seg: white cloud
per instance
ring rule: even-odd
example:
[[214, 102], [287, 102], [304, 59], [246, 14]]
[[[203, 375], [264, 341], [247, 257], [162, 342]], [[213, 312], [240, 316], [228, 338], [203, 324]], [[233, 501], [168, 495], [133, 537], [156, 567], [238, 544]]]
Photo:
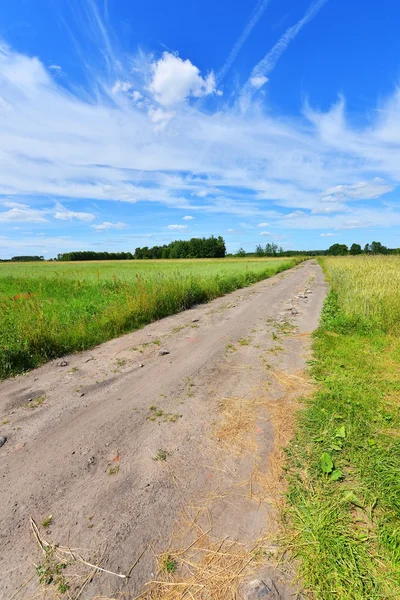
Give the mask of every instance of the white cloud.
[[183, 231], [187, 229], [188, 227], [187, 225], [173, 224], [172, 225], [168, 225], [167, 228], [170, 230]]
[[263, 231], [258, 235], [263, 236], [271, 236], [272, 234], [270, 232], [266, 231]]
[[117, 80], [111, 90], [113, 94], [117, 94], [121, 92], [125, 93], [130, 91], [133, 87], [133, 84], [128, 81], [118, 80]]
[[155, 125], [155, 129], [159, 131], [163, 130], [168, 124], [170, 120], [174, 117], [175, 113], [161, 109], [161, 108], [150, 107], [148, 111], [149, 118]]
[[269, 223], [263, 222], [261, 223], [260, 223], [256, 226], [262, 228], [270, 226], [269, 225]]
[[148, 90], [152, 93], [157, 101], [164, 106], [172, 106], [180, 103], [192, 97], [199, 98], [214, 93], [216, 90], [215, 75], [211, 72], [204, 78], [200, 75], [200, 71], [189, 59], [183, 60], [178, 56], [165, 51], [160, 59], [151, 64], [152, 78]]
[[135, 102], [136, 102], [142, 99], [143, 97], [143, 96], [138, 90], [134, 90], [132, 93], [132, 97]]
[[126, 223], [122, 222], [113, 223], [111, 222], [103, 222], [102, 224], [94, 225], [90, 226], [97, 231], [106, 231], [112, 229], [118, 230], [126, 228]]
[[18, 205], [24, 208], [14, 207], [7, 211], [0, 212], [0, 222], [16, 222], [39, 223], [43, 223], [49, 221], [45, 217], [46, 211], [29, 208], [28, 206], [24, 205]]
[[87, 222], [91, 222], [95, 219], [95, 215], [90, 213], [70, 211], [71, 210], [62, 209], [61, 211], [57, 211], [54, 215], [55, 219], [66, 221], [71, 221], [74, 219], [81, 221]]
[[[241, 114], [225, 105], [212, 113], [179, 102], [173, 109], [147, 104], [141, 108], [133, 101], [117, 101], [103, 80], [104, 95], [108, 90], [114, 104], [111, 111], [109, 99], [100, 94], [90, 101], [70, 91], [66, 93], [39, 60], [5, 49], [0, 51], [0, 73], [2, 133], [0, 172], [0, 192], [10, 203], [13, 196], [18, 201], [0, 214], [0, 220], [47, 220], [56, 210], [28, 212], [32, 197], [98, 201], [153, 202], [182, 210], [187, 214], [197, 213], [237, 215], [254, 223], [260, 222], [259, 228], [326, 230], [371, 223], [378, 227], [400, 226], [400, 207], [381, 204], [379, 197], [400, 185], [400, 120], [400, 92], [395, 92], [379, 109], [366, 127], [353, 128], [346, 119], [345, 104], [341, 101], [322, 114], [306, 107], [303, 117], [276, 118], [273, 113], [256, 110]], [[140, 90], [148, 99], [148, 94], [136, 73], [130, 72], [117, 81], [132, 81], [132, 90]], [[369, 210], [355, 200], [372, 199]], [[295, 218], [283, 217], [289, 211]], [[66, 209], [56, 209], [64, 215]]]
[[252, 82], [265, 78], [273, 71], [278, 61], [289, 45], [298, 34], [304, 26], [314, 18], [328, 0], [314, 0], [309, 6], [305, 14], [296, 24], [288, 28], [275, 45], [253, 69], [248, 80], [241, 90], [241, 102], [242, 108], [247, 108], [248, 103], [252, 96], [258, 88]]
[[331, 233], [322, 233], [321, 232], [320, 237], [329, 237], [334, 236], [337, 234]]
[[227, 229], [227, 232], [229, 233], [233, 233], [236, 231], [233, 229]]
[[387, 183], [382, 179], [377, 177], [370, 181], [364, 181], [350, 185], [338, 185], [328, 189], [325, 193], [322, 199], [325, 202], [335, 202], [350, 199], [360, 200], [367, 199], [375, 199], [394, 190], [395, 186]]
[[192, 220], [195, 218], [192, 216], [187, 215], [183, 217], [183, 220]]
[[269, 81], [269, 78], [264, 76], [255, 76], [250, 78], [250, 83], [254, 88], [258, 90], [259, 89]]
[[2, 205], [8, 208], [15, 208], [24, 209], [28, 209], [30, 208], [29, 205], [12, 201], [6, 201], [2, 202]]

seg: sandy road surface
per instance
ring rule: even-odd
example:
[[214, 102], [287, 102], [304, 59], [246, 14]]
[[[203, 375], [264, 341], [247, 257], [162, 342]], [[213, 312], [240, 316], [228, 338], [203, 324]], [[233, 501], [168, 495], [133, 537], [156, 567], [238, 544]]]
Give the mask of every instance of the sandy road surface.
[[[72, 573], [70, 590], [64, 597], [92, 598], [96, 596], [134, 598], [150, 580], [172, 577], [156, 571], [158, 554], [202, 546], [204, 552], [221, 540], [240, 543], [240, 552], [245, 553], [262, 541], [262, 551], [256, 553], [269, 570], [273, 549], [265, 550], [269, 533], [274, 530], [274, 495], [279, 489], [280, 447], [290, 434], [298, 396], [308, 389], [303, 373], [309, 350], [309, 334], [317, 325], [326, 287], [320, 267], [311, 260], [292, 270], [199, 307], [165, 319], [90, 351], [66, 357], [67, 365], [59, 367], [59, 360], [0, 384], [0, 435], [8, 436], [6, 444], [0, 448], [0, 599], [23, 598], [42, 597], [33, 564], [42, 560], [42, 554], [31, 530], [29, 520], [32, 516], [46, 540], [77, 550], [83, 558], [113, 572], [126, 574], [133, 563], [142, 556], [126, 580], [100, 571], [89, 581], [90, 568], [74, 563], [67, 571]], [[246, 560], [232, 579], [232, 590], [256, 571]], [[192, 576], [184, 565], [184, 553], [175, 576]], [[146, 586], [146, 597], [164, 597], [159, 590]], [[53, 518], [46, 530], [40, 524], [50, 514]], [[171, 352], [160, 356], [160, 348]], [[239, 597], [234, 590], [229, 598]], [[208, 597], [218, 597], [212, 590]]]

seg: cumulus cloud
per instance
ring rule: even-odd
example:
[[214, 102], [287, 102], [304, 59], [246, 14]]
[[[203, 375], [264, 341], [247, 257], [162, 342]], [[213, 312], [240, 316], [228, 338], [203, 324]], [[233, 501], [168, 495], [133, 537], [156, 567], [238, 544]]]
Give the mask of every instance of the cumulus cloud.
[[335, 234], [333, 233], [322, 233], [321, 232], [320, 237], [328, 237], [335, 236]]
[[117, 80], [114, 84], [112, 88], [112, 92], [113, 94], [117, 94], [121, 92], [125, 93], [130, 91], [133, 87], [133, 85], [130, 81]]
[[187, 225], [173, 224], [172, 225], [168, 225], [167, 227], [169, 230], [184, 231], [189, 228], [188, 227]]
[[183, 220], [192, 220], [195, 218], [192, 216], [187, 215], [183, 217]]
[[80, 221], [89, 222], [93, 221], [96, 216], [90, 213], [82, 212], [77, 212], [64, 209], [62, 211], [58, 211], [54, 214], [54, 218], [60, 220], [67, 221], [71, 221], [75, 219]]
[[183, 60], [177, 55], [165, 51], [160, 59], [151, 64], [152, 78], [148, 90], [153, 94], [157, 102], [165, 106], [172, 106], [180, 103], [192, 97], [199, 98], [216, 92], [216, 85], [214, 73], [210, 72], [204, 79], [200, 74], [199, 70], [189, 59]]
[[264, 228], [269, 226], [269, 223], [263, 222], [261, 224], [260, 222], [257, 226], [257, 227]]
[[126, 228], [126, 223], [122, 222], [113, 223], [111, 222], [103, 222], [102, 224], [94, 225], [90, 226], [97, 231], [106, 231], [111, 229], [115, 229], [118, 230]]
[[267, 231], [263, 231], [258, 235], [263, 236], [271, 236], [271, 233]]

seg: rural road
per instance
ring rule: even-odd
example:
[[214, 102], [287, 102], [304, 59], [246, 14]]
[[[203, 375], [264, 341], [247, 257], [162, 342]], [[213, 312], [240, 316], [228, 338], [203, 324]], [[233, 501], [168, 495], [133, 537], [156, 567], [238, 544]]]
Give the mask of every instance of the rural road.
[[[95, 596], [132, 599], [143, 593], [143, 598], [241, 598], [241, 584], [257, 576], [272, 574], [282, 586], [286, 576], [275, 569], [273, 537], [277, 527], [275, 513], [284, 488], [281, 477], [282, 447], [291, 437], [300, 397], [313, 388], [303, 371], [310, 354], [310, 333], [316, 328], [327, 287], [321, 269], [315, 261], [308, 261], [291, 270], [211, 302], [154, 323], [140, 330], [85, 352], [65, 357], [66, 366], [59, 360], [0, 384], [0, 434], [8, 439], [0, 449], [0, 599], [41, 598], [35, 567], [44, 557], [30, 526], [32, 516], [43, 538], [64, 548], [70, 586], [69, 597], [84, 600]], [[175, 579], [192, 580], [190, 596], [169, 585], [176, 567]], [[98, 571], [82, 563], [77, 554], [90, 563], [119, 574], [127, 574], [133, 565], [129, 579]], [[294, 592], [282, 589], [282, 598], [296, 598]], [[166, 551], [168, 558], [161, 558], [160, 572], [156, 560]], [[49, 514], [52, 518], [45, 528], [41, 524]], [[146, 585], [151, 580], [169, 582]], [[160, 348], [170, 352], [161, 356]]]

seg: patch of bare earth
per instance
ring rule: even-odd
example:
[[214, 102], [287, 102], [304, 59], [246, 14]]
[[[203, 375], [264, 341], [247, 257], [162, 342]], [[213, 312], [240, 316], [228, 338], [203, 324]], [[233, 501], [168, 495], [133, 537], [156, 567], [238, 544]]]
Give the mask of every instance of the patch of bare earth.
[[283, 448], [293, 434], [300, 398], [310, 392], [311, 385], [304, 371], [310, 349], [310, 332], [316, 327], [326, 288], [321, 270], [313, 260], [293, 270], [194, 309], [163, 320], [87, 352], [66, 357], [64, 363], [57, 361], [0, 385], [0, 433], [8, 438], [0, 452], [1, 483], [0, 494], [0, 598], [115, 598], [227, 600], [246, 597], [246, 585], [253, 579], [273, 580], [270, 597], [295, 598], [299, 595], [279, 545], [280, 530], [277, 512], [285, 490], [282, 474]]

